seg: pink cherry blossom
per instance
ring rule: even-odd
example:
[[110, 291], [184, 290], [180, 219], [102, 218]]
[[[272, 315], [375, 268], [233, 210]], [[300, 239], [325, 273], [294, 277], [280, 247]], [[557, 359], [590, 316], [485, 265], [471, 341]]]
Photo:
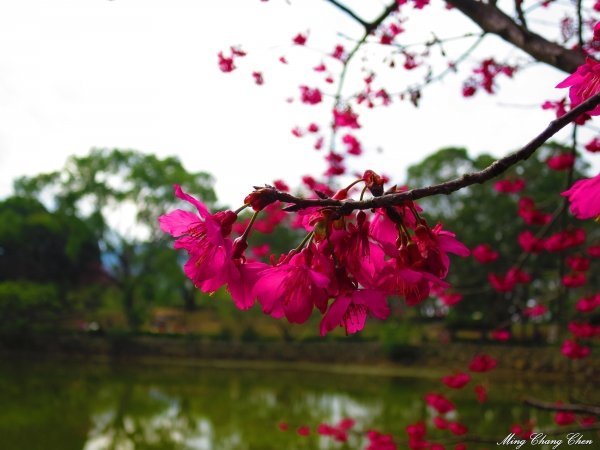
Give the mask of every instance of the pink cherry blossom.
[[424, 422], [419, 421], [413, 424], [410, 424], [405, 428], [410, 440], [419, 441], [424, 439], [426, 435], [426, 427]]
[[497, 360], [493, 359], [487, 354], [480, 354], [475, 356], [469, 364], [469, 370], [473, 372], [486, 372], [492, 370], [497, 364]]
[[589, 152], [591, 153], [595, 153], [600, 152], [600, 138], [596, 137], [593, 140], [586, 144], [584, 148]]
[[262, 271], [253, 291], [265, 314], [269, 314], [275, 318], [281, 318], [285, 316], [290, 323], [304, 323], [310, 316], [315, 305], [323, 312], [327, 305], [327, 294], [326, 289], [330, 282], [328, 277], [310, 268], [316, 249], [312, 246], [298, 253], [290, 252], [281, 263]]
[[367, 315], [371, 313], [376, 317], [383, 320], [389, 316], [390, 310], [386, 300], [384, 292], [367, 289], [363, 289], [344, 293], [335, 299], [321, 321], [320, 328], [320, 333], [323, 337], [327, 332], [332, 331], [335, 327], [340, 326], [345, 328], [347, 333], [354, 333], [363, 329]]
[[298, 427], [296, 431], [298, 435], [303, 436], [308, 436], [311, 434], [310, 429], [309, 427], [305, 426], [300, 426], [302, 427]]
[[429, 406], [436, 410], [439, 414], [443, 414], [447, 413], [456, 409], [455, 405], [452, 402], [442, 395], [438, 393], [429, 393], [424, 396], [424, 398], [428, 406]]
[[474, 387], [475, 394], [476, 392], [478, 402], [482, 403], [486, 401], [487, 399], [487, 393], [486, 388], [482, 385], [478, 385]]
[[505, 341], [509, 340], [511, 335], [509, 331], [507, 330], [496, 330], [492, 332], [492, 338], [495, 340], [501, 341]]
[[334, 50], [330, 56], [343, 62], [345, 62], [347, 55], [346, 55], [344, 47], [341, 45], [336, 45]]
[[594, 311], [596, 307], [600, 305], [599, 299], [599, 295], [593, 296], [595, 297], [587, 296], [582, 298], [575, 303], [575, 308], [582, 312], [587, 313]]
[[319, 137], [316, 142], [314, 146], [314, 147], [316, 150], [320, 150], [323, 146], [324, 142], [324, 138], [323, 137]]
[[224, 280], [223, 285], [228, 281], [224, 277], [235, 269], [231, 258], [233, 254], [233, 243], [228, 237], [232, 231], [232, 226], [238, 215], [231, 211], [220, 212], [211, 215], [205, 205], [191, 196], [183, 192], [179, 186], [175, 184], [175, 196], [188, 202], [197, 208], [199, 216], [189, 211], [177, 210], [159, 217], [160, 229], [178, 238], [174, 245], [177, 249], [182, 248], [188, 251], [190, 258], [184, 267], [187, 276], [193, 281], [196, 286], [202, 286], [206, 281], [218, 276], [220, 280]]
[[252, 248], [251, 250], [253, 254], [257, 257], [261, 257], [267, 255], [270, 249], [270, 245], [267, 243], [259, 245], [258, 245]]
[[585, 323], [569, 322], [568, 327], [569, 331], [577, 337], [582, 338], [591, 338], [599, 334], [600, 334], [600, 326], [593, 326], [589, 323]]
[[573, 272], [562, 277], [562, 283], [565, 287], [570, 288], [576, 288], [582, 286], [586, 284], [586, 277], [585, 273]]
[[292, 39], [294, 44], [299, 45], [305, 45], [306, 42], [308, 37], [308, 32], [305, 34], [299, 33]]
[[439, 297], [441, 301], [444, 305], [449, 307], [457, 304], [463, 299], [463, 295], [459, 293], [451, 293], [443, 292]]
[[583, 417], [579, 419], [580, 424], [584, 427], [588, 427], [593, 425], [596, 421], [596, 417], [594, 416], [590, 416], [583, 418]]
[[366, 432], [366, 436], [369, 440], [369, 445], [364, 450], [398, 450], [397, 444], [393, 440], [392, 434], [382, 434], [374, 430], [369, 430]]
[[595, 178], [580, 180], [574, 183], [570, 189], [560, 194], [568, 197], [571, 203], [570, 210], [578, 219], [586, 219], [595, 217], [600, 215], [600, 173]]
[[587, 252], [590, 256], [595, 257], [600, 257], [600, 244], [594, 246], [592, 246], [587, 249]]
[[575, 422], [575, 415], [573, 412], [569, 411], [558, 411], [555, 416], [554, 418], [554, 422], [562, 426], [570, 425], [571, 423]]
[[443, 417], [439, 416], [435, 416], [433, 419], [434, 426], [440, 430], [447, 429], [449, 425], [449, 422], [444, 419]]
[[532, 199], [527, 197], [524, 197], [519, 200], [518, 207], [518, 215], [523, 218], [526, 224], [531, 225], [543, 225], [549, 222], [552, 218], [552, 214], [545, 214], [540, 212], [535, 209], [534, 203]]
[[566, 261], [567, 265], [574, 271], [583, 272], [589, 269], [590, 263], [589, 259], [579, 255], [577, 256], [567, 256]]
[[524, 272], [519, 269], [511, 268], [505, 276], [500, 276], [494, 273], [489, 273], [488, 278], [493, 288], [500, 292], [509, 292], [513, 290], [516, 284], [525, 283], [529, 283], [531, 280], [531, 276]]
[[566, 356], [572, 359], [582, 359], [586, 357], [590, 353], [590, 349], [583, 347], [574, 339], [570, 339], [563, 342], [561, 349], [561, 353]]
[[354, 113], [350, 107], [347, 107], [342, 109], [336, 108], [333, 109], [334, 122], [336, 127], [348, 127], [354, 129], [361, 128], [357, 121], [358, 115]]
[[535, 305], [536, 306], [526, 308], [523, 312], [523, 315], [529, 317], [536, 317], [544, 315], [547, 311], [547, 307], [543, 305], [539, 304]]
[[264, 84], [264, 80], [261, 72], [253, 72], [252, 75], [253, 76], [255, 80], [255, 84], [259, 85], [263, 85]]
[[431, 230], [427, 225], [422, 223], [415, 228], [415, 235], [413, 238], [417, 243], [422, 259], [427, 271], [435, 276], [443, 279], [448, 274], [449, 260], [447, 252], [453, 253], [463, 257], [470, 256], [470, 250], [455, 238], [455, 234], [442, 230], [443, 224], [439, 223]]
[[[600, 91], [600, 64], [591, 58], [586, 58], [586, 63], [578, 67], [575, 73], [569, 76], [555, 87], [558, 88], [564, 88], [569, 87], [569, 96], [572, 106], [574, 107], [596, 94]], [[591, 111], [588, 111], [588, 114], [594, 116], [600, 114], [600, 106], [598, 106]]]
[[545, 240], [543, 244], [545, 249], [550, 252], [561, 252], [567, 248], [576, 247], [584, 243], [586, 239], [586, 232], [582, 229], [579, 228], [571, 231], [567, 230], [555, 233]]
[[398, 249], [392, 244], [387, 241], [384, 245], [385, 253], [392, 258], [385, 262], [385, 266], [380, 270], [378, 268], [378, 288], [404, 297], [407, 305], [412, 306], [416, 305], [429, 296], [431, 285], [436, 284], [445, 288], [450, 287], [450, 285], [424, 269], [420, 254], [416, 243], [411, 243]]
[[541, 239], [537, 239], [535, 235], [531, 231], [527, 230], [518, 234], [518, 240], [519, 244], [523, 249], [526, 252], [537, 254], [541, 252], [544, 249], [545, 241]]
[[322, 96], [320, 90], [317, 88], [312, 89], [306, 86], [300, 86], [301, 96], [301, 101], [306, 104], [314, 105], [320, 103], [322, 100]]
[[479, 263], [484, 264], [493, 262], [498, 259], [498, 252], [493, 251], [487, 244], [481, 244], [477, 246], [472, 250], [472, 255]]
[[225, 73], [232, 72], [236, 67], [233, 61], [233, 57], [229, 58], [224, 57], [222, 52], [219, 52], [218, 54], [219, 62], [218, 60], [219, 68], [220, 70]]
[[360, 142], [353, 136], [349, 134], [347, 134], [342, 137], [342, 142], [346, 145], [346, 149], [347, 153], [354, 155], [358, 155], [357, 156], [362, 154], [362, 150]]
[[290, 189], [288, 185], [282, 180], [276, 180], [273, 182], [273, 186], [277, 189], [284, 192], [289, 192]]
[[227, 281], [227, 290], [231, 295], [234, 302], [239, 309], [244, 310], [248, 310], [254, 305], [255, 297], [253, 290], [256, 283], [260, 277], [260, 273], [270, 266], [259, 262], [244, 263], [246, 262], [234, 261], [237, 274], [229, 275]]
[[496, 191], [503, 193], [516, 193], [521, 191], [525, 186], [525, 180], [521, 178], [518, 178], [514, 180], [508, 179], [500, 180], [494, 184]]
[[554, 156], [550, 158], [546, 161], [547, 165], [552, 169], [557, 171], [570, 169], [574, 165], [575, 159], [574, 155], [567, 153], [561, 153], [561, 154]]
[[449, 424], [449, 429], [453, 435], [463, 435], [467, 433], [469, 429], [465, 426], [457, 422], [453, 422]]
[[449, 387], [455, 389], [461, 389], [471, 380], [471, 376], [465, 373], [457, 373], [459, 374], [442, 377], [441, 381]]

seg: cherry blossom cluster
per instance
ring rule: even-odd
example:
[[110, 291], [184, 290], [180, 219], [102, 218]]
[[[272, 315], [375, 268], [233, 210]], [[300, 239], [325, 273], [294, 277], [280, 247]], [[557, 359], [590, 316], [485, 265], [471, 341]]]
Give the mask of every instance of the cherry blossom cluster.
[[[176, 237], [175, 248], [186, 250], [190, 257], [184, 267], [186, 275], [204, 292], [213, 292], [225, 285], [239, 309], [249, 309], [258, 300], [264, 313], [278, 319], [285, 317], [291, 323], [305, 323], [316, 308], [323, 316], [320, 327], [321, 336], [341, 325], [349, 334], [361, 330], [368, 315], [385, 320], [390, 312], [386, 298], [392, 296], [403, 297], [408, 305], [416, 305], [429, 296], [432, 286], [449, 287], [443, 280], [448, 273], [450, 261], [448, 252], [468, 257], [470, 251], [439, 223], [431, 229], [420, 213], [421, 209], [410, 200], [398, 206], [375, 209], [370, 215], [365, 211], [343, 214], [334, 208], [311, 207], [299, 210], [297, 216], [308, 233], [301, 245], [276, 259], [272, 254], [270, 265], [248, 258], [245, 252], [248, 247], [247, 237], [260, 212], [274, 207], [276, 187], [258, 188], [246, 197], [244, 207], [237, 211], [224, 211], [210, 214], [205, 205], [175, 186], [175, 195], [197, 207], [198, 215], [188, 211], [176, 210], [159, 218], [161, 229]], [[346, 201], [353, 185], [364, 183], [363, 196], [367, 189], [375, 196], [383, 195], [384, 180], [369, 169], [364, 175], [349, 186], [336, 192], [331, 198]], [[230, 237], [238, 219], [238, 212], [249, 206], [256, 212], [241, 236], [234, 241]], [[285, 211], [276, 208], [268, 217], [280, 222]], [[387, 193], [397, 192], [393, 186]]]
[[[517, 239], [524, 252], [538, 254], [544, 251], [558, 253], [573, 249], [577, 252], [565, 255], [564, 266], [571, 270], [560, 278], [562, 285], [569, 289], [575, 289], [587, 285], [586, 273], [590, 269], [591, 259], [600, 256], [600, 245], [589, 246], [586, 250], [587, 255], [582, 254], [581, 248], [586, 242], [586, 232], [580, 228], [569, 228], [552, 234], [547, 237], [539, 236], [528, 230], [521, 232]], [[596, 179], [577, 181], [572, 188], [561, 194], [571, 199], [571, 209], [577, 218], [592, 218], [600, 214], [600, 205], [596, 199], [600, 192], [595, 183]], [[561, 354], [574, 359], [584, 358], [590, 353], [590, 349], [580, 345], [579, 340], [588, 340], [600, 334], [600, 328], [594, 327], [588, 322], [570, 322], [569, 329], [573, 336], [564, 342], [561, 348]], [[518, 267], [513, 267], [504, 274], [489, 273], [489, 281], [492, 288], [500, 292], [512, 292], [518, 284], [526, 284], [532, 282], [532, 277]], [[553, 218], [553, 214], [544, 214], [536, 209], [533, 199], [523, 196], [518, 203], [518, 215], [522, 217], [526, 225], [547, 225]], [[500, 255], [487, 244], [482, 244], [472, 249], [472, 255], [480, 264], [494, 263]], [[509, 194], [520, 192], [525, 186], [525, 181], [521, 179], [506, 179], [495, 183], [496, 191]], [[599, 304], [600, 294], [583, 296], [575, 305], [576, 310], [585, 313], [593, 312]], [[531, 301], [521, 312], [524, 317], [543, 317], [548, 311], [547, 305]], [[510, 337], [508, 330], [497, 330], [492, 334], [495, 339], [504, 340]]]

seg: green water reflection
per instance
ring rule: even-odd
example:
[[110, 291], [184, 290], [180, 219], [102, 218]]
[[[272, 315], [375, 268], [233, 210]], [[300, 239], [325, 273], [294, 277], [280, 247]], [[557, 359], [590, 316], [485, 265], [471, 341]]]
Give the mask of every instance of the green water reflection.
[[[9, 450], [190, 449], [293, 449], [364, 448], [364, 438], [360, 435], [352, 436], [348, 445], [343, 446], [314, 434], [304, 439], [292, 431], [280, 432], [276, 426], [282, 421], [288, 422], [291, 428], [303, 425], [314, 427], [322, 422], [333, 423], [349, 415], [357, 420], [356, 428], [362, 430], [373, 428], [404, 438], [404, 426], [417, 420], [432, 418], [422, 399], [427, 391], [447, 392], [438, 380], [391, 377], [374, 377], [295, 371], [234, 370], [130, 364], [112, 364], [42, 361], [3, 361], [0, 372], [0, 448]], [[573, 391], [577, 387], [566, 384], [510, 383], [490, 382], [490, 402], [477, 404], [471, 385], [451, 397], [458, 407], [460, 421], [469, 425], [470, 432], [488, 436], [506, 436], [510, 425], [534, 418], [541, 425], [551, 425], [551, 414], [532, 410], [514, 401], [526, 393], [545, 399], [577, 397], [589, 393]], [[431, 438], [447, 436], [448, 431], [432, 433]], [[481, 448], [471, 444], [468, 449]]]

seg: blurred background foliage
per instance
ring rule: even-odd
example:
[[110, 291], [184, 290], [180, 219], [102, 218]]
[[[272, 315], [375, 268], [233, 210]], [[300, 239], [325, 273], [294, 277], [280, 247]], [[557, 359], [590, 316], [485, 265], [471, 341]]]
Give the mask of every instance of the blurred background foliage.
[[[258, 304], [248, 312], [237, 310], [224, 288], [210, 296], [196, 289], [181, 270], [188, 254], [172, 250], [173, 238], [159, 230], [157, 217], [178, 208], [190, 210], [191, 206], [173, 196], [174, 183], [203, 202], [213, 211], [218, 210], [213, 177], [205, 172], [189, 173], [176, 157], [161, 158], [130, 150], [94, 149], [85, 157], [71, 156], [62, 170], [14, 180], [15, 196], [0, 201], [0, 334], [25, 333], [44, 330], [82, 330], [95, 333], [165, 333], [201, 335], [212, 339], [252, 341], [275, 339], [319, 339], [317, 314], [301, 327], [263, 315]], [[564, 296], [569, 305], [588, 292], [598, 292], [598, 279], [592, 279], [567, 299], [557, 282], [558, 270], [566, 254], [545, 252], [527, 257], [522, 267], [538, 281], [529, 285], [520, 285], [511, 293], [498, 293], [488, 283], [489, 272], [503, 274], [524, 255], [517, 238], [527, 228], [536, 234], [541, 227], [527, 226], [517, 214], [518, 199], [523, 196], [534, 198], [538, 209], [546, 213], [555, 212], [562, 202], [557, 194], [567, 185], [566, 172], [552, 171], [545, 162], [550, 156], [569, 149], [550, 142], [530, 159], [510, 169], [504, 178], [517, 178], [527, 174], [526, 187], [520, 194], [498, 194], [493, 182], [464, 189], [448, 196], [436, 196], [419, 201], [431, 226], [440, 221], [470, 248], [484, 243], [500, 253], [499, 260], [484, 266], [472, 258], [452, 258], [452, 268], [447, 279], [465, 298], [450, 310], [433, 297], [412, 308], [391, 298], [392, 317], [384, 323], [372, 318], [363, 332], [347, 337], [339, 329], [325, 339], [379, 340], [389, 345], [416, 344], [424, 340], [470, 337], [486, 339], [485, 330], [517, 327], [523, 339], [544, 337], [560, 315], [556, 307], [539, 323], [515, 315], [529, 301]], [[440, 183], [489, 166], [495, 159], [487, 154], [471, 157], [465, 148], [445, 148], [408, 169], [406, 184], [413, 188]], [[289, 226], [289, 217], [278, 226], [252, 230], [249, 250], [268, 244], [269, 252], [259, 258], [266, 262], [272, 252], [276, 257], [299, 243], [305, 232]], [[600, 237], [591, 222], [577, 221], [568, 215], [550, 225], [546, 237], [563, 227], [584, 227], [592, 239]], [[585, 178], [586, 166], [577, 166], [574, 179]], [[133, 217], [124, 228], [116, 218]], [[598, 261], [593, 261], [590, 273], [598, 273]], [[240, 221], [248, 220], [250, 213], [243, 212]], [[393, 347], [402, 353], [403, 347]]]

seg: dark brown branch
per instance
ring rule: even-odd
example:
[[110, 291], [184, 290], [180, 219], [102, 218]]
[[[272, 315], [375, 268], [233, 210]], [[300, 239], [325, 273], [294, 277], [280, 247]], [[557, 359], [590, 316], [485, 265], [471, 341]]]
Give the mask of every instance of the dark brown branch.
[[520, 150], [496, 161], [487, 168], [475, 173], [466, 174], [461, 177], [447, 182], [432, 186], [415, 189], [406, 192], [389, 194], [363, 201], [327, 199], [307, 199], [296, 197], [290, 194], [276, 190], [273, 197], [282, 202], [292, 203], [287, 209], [291, 212], [310, 207], [337, 207], [341, 214], [348, 214], [353, 211], [399, 205], [408, 200], [416, 200], [427, 197], [442, 194], [447, 195], [464, 188], [476, 184], [482, 184], [500, 175], [518, 162], [526, 160], [555, 134], [582, 114], [593, 109], [600, 104], [600, 94], [596, 94], [561, 117], [552, 121], [546, 129]]
[[600, 416], [600, 407], [596, 406], [585, 405], [579, 404], [568, 404], [556, 405], [555, 403], [543, 401], [532, 398], [525, 398], [523, 401], [525, 404], [533, 406], [539, 409], [547, 410], [552, 411], [568, 411], [576, 413], [584, 414], [588, 414]]
[[518, 17], [522, 27], [525, 29], [528, 29], [525, 16], [522, 7], [522, 0], [515, 0], [515, 7], [517, 14]]
[[543, 37], [531, 32], [517, 23], [494, 5], [474, 0], [446, 0], [448, 4], [453, 6], [471, 19], [485, 32], [494, 34], [521, 49], [537, 60], [548, 64], [568, 73], [573, 73], [581, 65], [585, 64], [585, 57], [579, 49], [571, 50], [549, 41]]
[[398, 9], [397, 1], [393, 0], [391, 4], [387, 6], [377, 19], [370, 23], [365, 27], [367, 32], [369, 34], [378, 28], [385, 19]]
[[[538, 61], [546, 63], [568, 73], [573, 73], [581, 65], [585, 64], [585, 55], [578, 49], [568, 49], [528, 30], [525, 26], [519, 24], [495, 6], [495, 2], [486, 3], [474, 0], [445, 0], [451, 5], [460, 11], [472, 20], [486, 33], [492, 33], [507, 41], [529, 54]], [[326, 0], [349, 15], [364, 27], [367, 33], [374, 31], [391, 13], [397, 9], [397, 4], [394, 0], [382, 13], [379, 17], [372, 22], [368, 22], [361, 18], [349, 8], [335, 0]]]
[[363, 27], [367, 28], [368, 24], [369, 23], [365, 21], [357, 15], [350, 9], [336, 0], [326, 0], [347, 14], [362, 25]]
[[344, 5], [340, 3], [336, 0], [326, 0], [347, 14], [354, 19], [364, 27], [367, 34], [369, 34], [378, 28], [385, 19], [393, 12], [397, 10], [398, 4], [394, 1], [389, 5], [385, 9], [373, 22], [368, 22], [361, 18], [353, 11]]
[[582, 6], [582, 0], [577, 0], [577, 14], [578, 22], [577, 27], [578, 43], [579, 47], [578, 50], [583, 54], [584, 47], [583, 34], [583, 29]]

